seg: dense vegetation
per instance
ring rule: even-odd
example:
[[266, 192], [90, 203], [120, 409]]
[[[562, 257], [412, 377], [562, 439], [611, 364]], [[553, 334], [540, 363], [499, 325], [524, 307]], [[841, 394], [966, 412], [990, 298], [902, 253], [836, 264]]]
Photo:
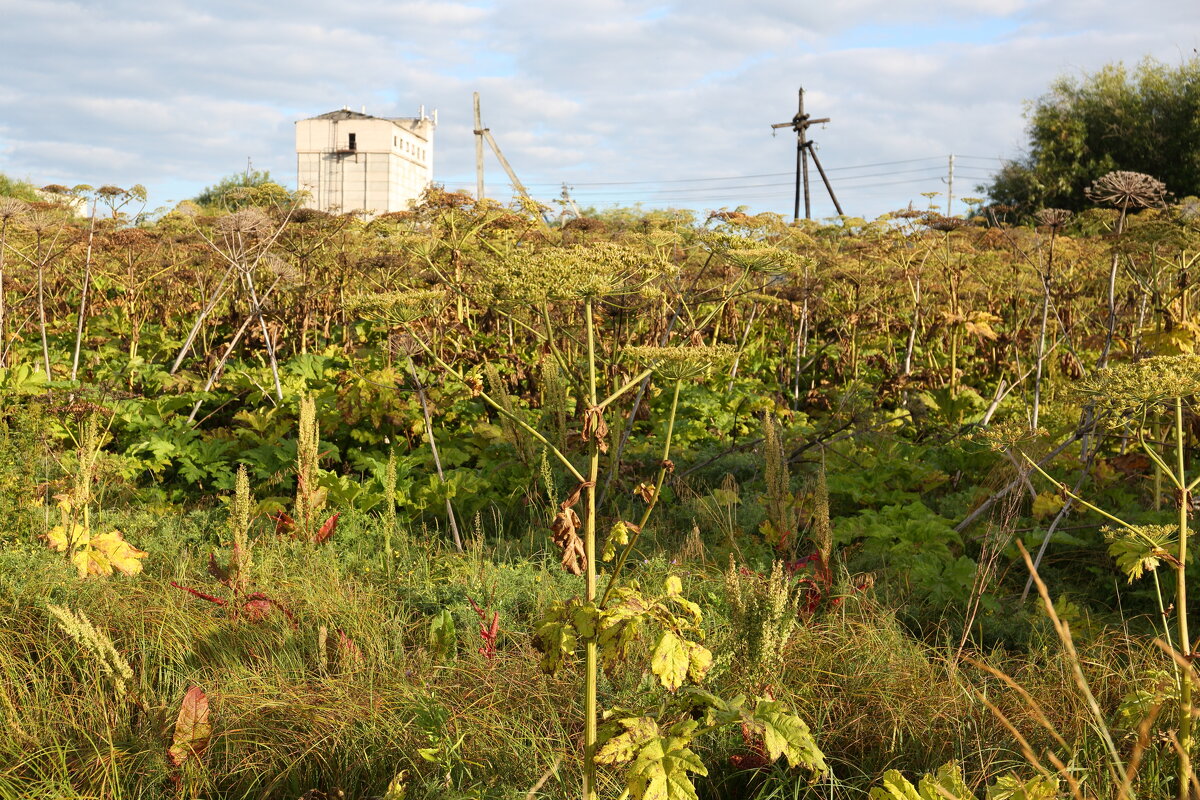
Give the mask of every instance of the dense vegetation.
[[1178, 198], [1200, 195], [1200, 70], [1200, 57], [1195, 56], [1175, 66], [1148, 59], [1131, 70], [1118, 63], [1079, 78], [1063, 77], [1055, 82], [1047, 93], [1027, 106], [1029, 146], [1025, 156], [1004, 166], [986, 190], [993, 202], [1009, 206], [1027, 218], [1042, 207], [1059, 207], [1077, 211], [1087, 207], [1084, 189], [1104, 174], [1116, 170], [1138, 171], [1159, 177]]
[[861, 797], [1151, 797], [1186, 796], [1192, 746], [1186, 549], [1200, 373], [1194, 296], [1200, 220], [1149, 177], [1117, 172], [1093, 183], [1086, 212], [1044, 211], [1026, 228], [910, 211], [884, 220], [787, 225], [771, 214], [662, 212], [581, 219], [547, 229], [536, 215], [433, 190], [415, 211], [367, 220], [272, 204], [212, 212], [190, 205], [136, 226], [125, 215], [137, 193], [103, 186], [96, 218], [70, 216], [62, 206], [0, 199], [0, 764], [0, 797], [580, 797]]

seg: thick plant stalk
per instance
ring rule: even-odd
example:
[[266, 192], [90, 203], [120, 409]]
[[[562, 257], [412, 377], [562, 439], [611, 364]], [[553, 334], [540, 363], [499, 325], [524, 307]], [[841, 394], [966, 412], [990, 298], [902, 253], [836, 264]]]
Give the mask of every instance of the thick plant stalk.
[[39, 263], [37, 273], [37, 292], [39, 327], [43, 356], [44, 371], [47, 380], [51, 380], [51, 365], [48, 346], [44, 291], [44, 264]]
[[917, 273], [910, 285], [914, 301], [913, 314], [906, 345], [905, 356], [902, 375], [910, 375], [912, 371], [912, 363], [916, 340], [921, 318], [920, 311], [921, 305], [921, 276]]
[[[1051, 296], [1051, 273], [1054, 255], [1055, 235], [1052, 230], [1049, 248], [1048, 262], [1042, 276], [1043, 290], [1043, 301], [1040, 325], [1031, 419], [1031, 429], [1037, 429], [1039, 418], [1043, 368], [1046, 352], [1046, 337]], [[1029, 588], [1027, 584], [1026, 594]]]
[[[407, 359], [409, 370], [415, 384], [422, 409], [425, 428], [440, 483], [445, 484], [445, 477], [436, 444], [431, 416], [422, 383], [416, 371], [414, 363], [410, 355]], [[457, 552], [463, 552], [463, 546], [452, 505], [448, 495], [445, 504], [453, 543]]]
[[94, 200], [90, 218], [82, 289], [77, 323], [77, 327], [70, 380], [74, 381], [77, 375], [87, 310], [87, 303], [90, 284], [95, 218], [95, 202]]
[[747, 323], [734, 358], [726, 391], [731, 392], [739, 367], [741, 356], [745, 349], [759, 306], [756, 302], [752, 307], [751, 312], [748, 317]]
[[5, 273], [5, 259], [7, 232], [9, 221], [7, 217], [0, 220], [0, 368], [6, 367], [7, 358], [6, 335], [7, 327], [6, 310], [5, 287], [4, 279]]
[[[226, 347], [210, 374], [202, 391], [207, 393], [221, 377], [226, 363], [243, 335], [255, 318], [253, 314], [247, 316]], [[196, 401], [188, 418], [188, 423], [193, 423], [198, 412], [203, 402], [203, 398]], [[263, 303], [267, 300], [278, 284], [279, 278], [263, 294]]]
[[227, 269], [215, 289], [211, 298], [194, 321], [191, 329], [175, 359], [168, 373], [173, 375], [178, 371], [191, 348], [202, 327], [204, 322], [223, 296], [226, 282], [236, 266], [231, 264]]
[[800, 319], [797, 325], [794, 352], [794, 360], [791, 377], [793, 402], [798, 404], [800, 397], [801, 367], [802, 358], [806, 354], [808, 333], [808, 297], [804, 298]]
[[651, 501], [647, 505], [628, 543], [619, 555], [613, 567], [607, 583], [605, 592], [598, 606], [603, 608], [616, 584], [617, 580], [647, 523], [650, 516], [657, 504], [666, 475], [670, 467], [670, 456], [673, 433], [682, 381], [676, 379], [673, 390], [671, 408], [668, 420], [660, 467]]
[[[1108, 316], [1106, 338], [1097, 365], [1097, 369], [1103, 368], [1107, 363], [1115, 332], [1116, 324], [1116, 284], [1119, 261], [1119, 253], [1114, 246], [1111, 258], [1107, 297], [1109, 315]], [[1123, 233], [1128, 207], [1128, 201], [1121, 208], [1115, 232], [1115, 238], [1119, 241]]]
[[[587, 640], [585, 654], [585, 731], [584, 756], [583, 800], [596, 800], [596, 777], [597, 723], [598, 643], [593, 636]], [[586, 603], [595, 603], [597, 592], [596, 555], [596, 484], [599, 467], [599, 436], [594, 436], [589, 443], [588, 486], [586, 490], [587, 506], [585, 525], [586, 583]], [[595, 343], [592, 302], [590, 298], [585, 303], [585, 323], [587, 331], [589, 407], [595, 408], [598, 403], [596, 382]]]
[[265, 318], [262, 312], [262, 306], [257, 295], [251, 270], [245, 270], [243, 275], [250, 297], [252, 305], [252, 313], [256, 316], [262, 331], [274, 382], [276, 396], [279, 401], [283, 401], [283, 392], [280, 379], [274, 344], [266, 325]]
[[[1178, 639], [1182, 657], [1191, 660], [1191, 641], [1189, 631], [1186, 578], [1187, 539], [1189, 534], [1188, 517], [1190, 487], [1186, 487], [1183, 408], [1182, 398], [1175, 398], [1175, 423], [1178, 484], [1181, 488], [1178, 523], [1179, 527], [1179, 552], [1178, 557], [1176, 606]], [[1179, 800], [1189, 800], [1190, 794], [1191, 762], [1190, 751], [1193, 743], [1192, 696], [1192, 684], [1189, 675], [1183, 674], [1181, 680], [1178, 714], [1178, 762]]]

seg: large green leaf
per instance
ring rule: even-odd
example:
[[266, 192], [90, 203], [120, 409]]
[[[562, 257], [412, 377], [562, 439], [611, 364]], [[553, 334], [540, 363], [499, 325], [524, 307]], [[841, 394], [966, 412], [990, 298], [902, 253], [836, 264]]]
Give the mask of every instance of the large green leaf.
[[808, 727], [800, 717], [789, 711], [781, 701], [760, 699], [747, 720], [751, 727], [760, 732], [763, 737], [769, 758], [773, 761], [783, 756], [791, 767], [803, 766], [815, 772], [823, 772], [827, 769], [823, 755]]
[[1106, 526], [1102, 531], [1109, 542], [1108, 551], [1130, 582], [1142, 577], [1146, 571], [1154, 572], [1164, 559], [1174, 565], [1179, 563], [1172, 553], [1178, 551], [1178, 525], [1141, 525], [1128, 528], [1114, 529]]
[[960, 766], [953, 761], [942, 766], [934, 773], [928, 773], [919, 781], [919, 788], [915, 786], [896, 770], [889, 770], [884, 774], [881, 786], [872, 788], [870, 792], [870, 800], [974, 800], [974, 795], [964, 782]]

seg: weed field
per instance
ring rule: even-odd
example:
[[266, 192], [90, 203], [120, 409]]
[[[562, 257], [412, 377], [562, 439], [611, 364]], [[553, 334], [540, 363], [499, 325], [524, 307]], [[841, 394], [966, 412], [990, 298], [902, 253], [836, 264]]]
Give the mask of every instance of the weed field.
[[913, 210], [880, 219], [787, 224], [774, 215], [610, 212], [547, 227], [536, 214], [433, 189], [413, 211], [368, 219], [324, 214], [249, 192], [222, 210], [185, 205], [151, 222], [126, 217], [129, 192], [103, 186], [95, 218], [72, 216], [67, 204], [0, 202], [0, 798], [474, 798], [1026, 800], [1189, 797], [1196, 785], [1190, 528], [1196, 505], [1200, 328], [1191, 283], [1200, 276], [1200, 213], [1194, 200], [1164, 200], [1161, 184], [1137, 173], [1110, 173], [1090, 189], [1091, 210], [1007, 221], [995, 208], [966, 219]]

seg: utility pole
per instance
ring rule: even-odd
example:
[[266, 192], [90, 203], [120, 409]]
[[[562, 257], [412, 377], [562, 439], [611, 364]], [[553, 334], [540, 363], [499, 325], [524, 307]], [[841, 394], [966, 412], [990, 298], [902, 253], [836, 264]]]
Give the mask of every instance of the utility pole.
[[948, 176], [946, 180], [948, 187], [946, 210], [946, 216], [953, 216], [954, 186], [954, 178], [955, 156], [951, 153], [948, 160]]
[[[486, 141], [509, 178], [514, 189], [524, 200], [531, 209], [538, 209], [538, 204], [531, 197], [500, 149], [489, 128], [482, 126], [481, 117], [479, 110], [479, 96], [477, 91], [474, 95], [475, 107], [475, 124], [477, 168], [477, 190], [482, 198], [483, 176], [483, 167], [482, 142]], [[544, 227], [550, 227], [544, 215], [539, 213], [538, 218]]]
[[581, 218], [582, 215], [578, 206], [570, 194], [570, 188], [564, 181], [562, 184], [562, 201], [565, 211], [568, 205], [576, 218]]
[[473, 92], [474, 118], [474, 129], [477, 190], [476, 197], [477, 203], [484, 200], [484, 144], [480, 105], [480, 97], [478, 92]]
[[807, 129], [812, 125], [830, 122], [830, 118], [811, 119], [804, 109], [804, 88], [799, 88], [798, 111], [790, 122], [773, 124], [771, 129], [791, 128], [797, 132], [797, 152], [796, 183], [794, 209], [794, 222], [799, 220], [800, 197], [803, 192], [806, 219], [811, 219], [811, 205], [808, 163], [810, 155], [816, 167], [839, 216], [844, 213], [838, 201], [828, 178], [816, 154], [813, 141], [808, 138]]

